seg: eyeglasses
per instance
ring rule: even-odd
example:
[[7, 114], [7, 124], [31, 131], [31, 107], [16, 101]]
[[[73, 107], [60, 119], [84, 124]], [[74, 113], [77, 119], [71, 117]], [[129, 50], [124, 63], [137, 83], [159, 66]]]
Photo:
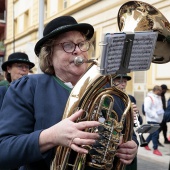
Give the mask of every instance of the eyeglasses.
[[76, 44], [72, 42], [67, 42], [56, 44], [57, 45], [61, 45], [63, 49], [66, 53], [71, 53], [75, 51], [77, 45], [81, 51], [84, 52], [88, 51], [90, 47], [90, 43], [87, 41], [81, 41], [83, 42], [78, 42], [80, 43]]
[[30, 69], [29, 65], [25, 64], [16, 63], [15, 66], [20, 70], [26, 69], [24, 70], [28, 71]]

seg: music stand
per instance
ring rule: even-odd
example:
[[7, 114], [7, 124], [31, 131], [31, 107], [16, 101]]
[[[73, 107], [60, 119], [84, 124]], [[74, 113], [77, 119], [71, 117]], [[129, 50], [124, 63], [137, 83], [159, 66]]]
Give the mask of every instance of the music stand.
[[143, 133], [141, 134], [146, 133], [152, 133], [159, 129], [160, 127], [160, 125], [156, 124], [143, 124], [145, 125], [141, 125], [136, 131], [138, 133]]
[[122, 33], [108, 33], [104, 35], [104, 40], [102, 44], [101, 42], [102, 49], [101, 56], [100, 73], [103, 75], [124, 74], [133, 71], [144, 71], [149, 69], [150, 67], [156, 44], [158, 33], [149, 31], [150, 32], [146, 32]]

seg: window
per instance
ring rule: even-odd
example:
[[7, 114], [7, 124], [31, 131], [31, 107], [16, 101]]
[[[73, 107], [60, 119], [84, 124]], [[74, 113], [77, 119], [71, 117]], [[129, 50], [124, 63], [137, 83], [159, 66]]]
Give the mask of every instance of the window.
[[30, 23], [29, 18], [29, 11], [26, 11], [24, 14], [24, 30], [28, 28]]

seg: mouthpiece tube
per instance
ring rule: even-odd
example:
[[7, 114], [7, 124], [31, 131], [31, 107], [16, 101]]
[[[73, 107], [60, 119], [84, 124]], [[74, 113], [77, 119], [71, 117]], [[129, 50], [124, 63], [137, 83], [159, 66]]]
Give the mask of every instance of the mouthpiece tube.
[[81, 57], [75, 57], [74, 62], [75, 65], [80, 65], [84, 63], [90, 63], [95, 61], [93, 60], [86, 60]]

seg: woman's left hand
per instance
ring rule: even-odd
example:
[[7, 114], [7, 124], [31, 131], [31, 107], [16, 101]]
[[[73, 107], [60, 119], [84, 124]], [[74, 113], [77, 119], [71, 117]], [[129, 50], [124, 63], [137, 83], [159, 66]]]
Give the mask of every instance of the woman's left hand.
[[119, 157], [121, 162], [125, 164], [126, 164], [126, 165], [131, 163], [135, 157], [137, 153], [138, 148], [136, 143], [132, 140], [130, 141], [125, 142], [127, 143], [122, 143], [120, 144], [116, 154], [117, 157]]

